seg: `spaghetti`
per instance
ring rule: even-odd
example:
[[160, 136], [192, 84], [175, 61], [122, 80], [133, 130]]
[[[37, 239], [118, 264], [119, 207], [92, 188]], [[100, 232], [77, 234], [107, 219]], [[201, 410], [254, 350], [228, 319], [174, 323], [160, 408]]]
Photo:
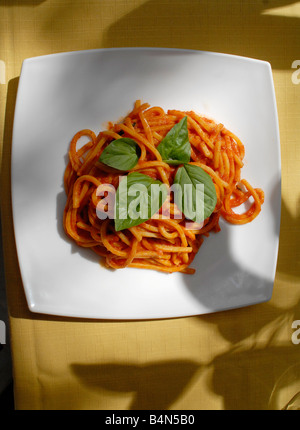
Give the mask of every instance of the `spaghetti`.
[[[69, 152], [69, 161], [64, 174], [64, 185], [67, 196], [67, 202], [64, 210], [63, 223], [66, 234], [80, 246], [91, 249], [103, 258], [106, 266], [115, 269], [130, 267], [150, 269], [171, 273], [178, 272], [192, 274], [196, 271], [190, 266], [204, 239], [212, 232], [220, 232], [220, 217], [233, 224], [244, 224], [252, 221], [259, 213], [264, 200], [264, 193], [261, 189], [252, 187], [246, 179], [241, 179], [241, 171], [245, 152], [243, 144], [238, 137], [228, 130], [224, 126], [190, 111], [169, 110], [165, 112], [161, 107], [154, 107], [137, 100], [133, 109], [122, 122], [116, 124], [110, 123], [106, 130], [97, 135], [92, 131], [87, 129], [77, 132], [71, 142]], [[131, 138], [138, 144], [140, 151], [138, 163], [127, 173], [139, 172], [159, 180], [168, 186], [172, 186], [178, 166], [172, 166], [163, 161], [160, 152], [156, 149], [168, 132], [186, 115], [188, 134], [191, 147], [190, 164], [201, 167], [211, 178], [216, 189], [217, 203], [212, 213], [201, 226], [190, 228], [184, 215], [179, 218], [174, 216], [179, 211], [174, 201], [168, 201], [168, 217], [164, 212], [164, 203], [159, 213], [138, 225], [119, 231], [114, 229], [114, 220], [110, 218], [99, 219], [96, 209], [102, 199], [97, 194], [98, 185], [107, 184], [107, 194], [111, 187], [118, 188], [120, 171], [101, 163], [99, 159], [103, 151], [111, 141], [124, 137]], [[248, 201], [248, 209], [241, 214], [233, 210]], [[89, 141], [77, 149], [81, 136], [86, 136]]]

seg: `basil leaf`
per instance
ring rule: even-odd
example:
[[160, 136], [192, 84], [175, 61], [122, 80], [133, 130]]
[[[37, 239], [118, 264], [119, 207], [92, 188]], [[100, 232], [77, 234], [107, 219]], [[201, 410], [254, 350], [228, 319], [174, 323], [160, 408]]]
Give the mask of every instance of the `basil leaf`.
[[109, 166], [122, 171], [126, 171], [132, 169], [137, 163], [139, 159], [140, 155], [140, 149], [137, 143], [133, 139], [127, 138], [121, 138], [112, 141], [103, 151], [99, 159], [99, 161]]
[[171, 165], [176, 165], [190, 162], [191, 150], [191, 146], [189, 141], [187, 123], [187, 117], [185, 116], [181, 121], [174, 126], [172, 128], [167, 134], [157, 147], [162, 157], [163, 161]]
[[121, 178], [116, 194], [115, 217], [115, 230], [118, 231], [138, 225], [148, 220], [159, 210], [166, 198], [168, 193], [167, 187], [160, 181], [138, 172], [133, 172]]
[[186, 164], [177, 170], [174, 180], [174, 184], [179, 184], [182, 192], [175, 195], [175, 203], [188, 219], [200, 223], [210, 216], [216, 206], [217, 198], [215, 187], [211, 177], [199, 166], [188, 164]]

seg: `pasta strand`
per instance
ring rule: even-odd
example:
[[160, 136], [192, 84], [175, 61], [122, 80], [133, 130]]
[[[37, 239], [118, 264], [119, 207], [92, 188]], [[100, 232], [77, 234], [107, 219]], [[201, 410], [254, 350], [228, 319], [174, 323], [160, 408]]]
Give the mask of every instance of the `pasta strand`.
[[[151, 107], [137, 99], [131, 112], [119, 123], [109, 123], [108, 129], [96, 135], [94, 131], [86, 129], [77, 132], [70, 142], [69, 161], [64, 173], [64, 186], [67, 198], [63, 216], [63, 224], [66, 234], [81, 247], [89, 248], [105, 261], [106, 266], [115, 269], [128, 267], [172, 273], [179, 272], [192, 275], [196, 271], [190, 266], [207, 236], [212, 232], [220, 231], [220, 218], [232, 224], [244, 224], [253, 221], [260, 212], [264, 201], [264, 193], [262, 189], [253, 187], [247, 180], [241, 178], [241, 171], [244, 164], [245, 149], [241, 140], [224, 126], [191, 111], [187, 112], [172, 109], [167, 111], [158, 106]], [[104, 189], [109, 196], [111, 185], [117, 187], [119, 183], [119, 176], [133, 172], [139, 172], [160, 180], [167, 185], [173, 184], [178, 166], [172, 166], [164, 162], [157, 147], [167, 134], [185, 115], [187, 119], [189, 139], [191, 145], [191, 158], [189, 164], [199, 166], [211, 177], [216, 189], [217, 203], [213, 212], [200, 226], [186, 219], [170, 196], [161, 209], [148, 220], [136, 226], [120, 231], [115, 230], [113, 219], [108, 218], [102, 219], [98, 217], [97, 206], [104, 213], [107, 202], [96, 193], [99, 185], [108, 184]], [[135, 140], [141, 150], [138, 163], [130, 170], [124, 173], [101, 163], [99, 158], [103, 150], [111, 141], [122, 137], [127, 137]], [[241, 214], [233, 210], [248, 202], [248, 206]], [[84, 136], [89, 140], [78, 149], [78, 142]]]

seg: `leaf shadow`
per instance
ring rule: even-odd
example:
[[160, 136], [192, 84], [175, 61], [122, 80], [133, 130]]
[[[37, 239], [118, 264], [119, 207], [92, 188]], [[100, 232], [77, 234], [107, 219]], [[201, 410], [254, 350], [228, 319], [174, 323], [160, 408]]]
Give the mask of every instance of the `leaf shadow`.
[[210, 364], [213, 369], [213, 374], [211, 382], [211, 387], [215, 393], [223, 397], [224, 407], [225, 410], [266, 410], [274, 408], [270, 402], [274, 387], [277, 381], [290, 366], [299, 365], [299, 354], [296, 347], [288, 346], [271, 346], [268, 348], [261, 348], [257, 347], [252, 349], [234, 350], [219, 355], [214, 358]]
[[293, 59], [298, 58], [299, 32], [299, 18], [295, 17], [280, 16], [279, 14], [265, 13], [275, 8], [296, 4], [296, 0], [273, 0], [251, 1], [233, 0], [224, 2], [223, 0], [202, 0], [195, 2], [186, 2], [170, 0], [149, 0], [134, 9], [109, 26], [102, 41], [103, 47], [124, 46], [124, 33], [126, 33], [127, 46], [165, 46], [169, 47], [198, 49], [252, 57], [268, 61], [277, 69], [290, 69]]
[[201, 366], [197, 363], [191, 360], [172, 360], [168, 361], [151, 362], [145, 365], [133, 363], [117, 363], [85, 364], [75, 363], [71, 364], [71, 370], [80, 381], [84, 385], [93, 390], [100, 391], [104, 390], [116, 393], [132, 393], [132, 401], [128, 409], [131, 410], [165, 410], [171, 407], [178, 397], [182, 395]]

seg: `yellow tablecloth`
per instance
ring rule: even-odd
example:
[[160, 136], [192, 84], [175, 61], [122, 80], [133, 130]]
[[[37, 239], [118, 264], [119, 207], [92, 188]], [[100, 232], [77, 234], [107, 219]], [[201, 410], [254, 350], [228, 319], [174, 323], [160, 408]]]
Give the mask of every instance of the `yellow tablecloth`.
[[[283, 377], [300, 364], [300, 337], [295, 330], [300, 319], [300, 120], [300, 75], [296, 71], [300, 64], [300, 3], [291, 1], [159, 0], [73, 0], [68, 1], [46, 0], [0, 0], [0, 93], [1, 125], [3, 129], [1, 175], [1, 209], [13, 368], [15, 404], [16, 409], [161, 409], [165, 410], [218, 409], [264, 409], [281, 407], [277, 388], [288, 390], [293, 382]], [[66, 51], [124, 46], [148, 46], [198, 49], [247, 56], [268, 61], [272, 64], [279, 118], [282, 162], [282, 213], [279, 254], [273, 297], [268, 303], [209, 315], [163, 320], [122, 322], [73, 319], [33, 314], [28, 310], [19, 271], [13, 232], [10, 189], [10, 162], [12, 129], [15, 100], [22, 61], [29, 57]]]

